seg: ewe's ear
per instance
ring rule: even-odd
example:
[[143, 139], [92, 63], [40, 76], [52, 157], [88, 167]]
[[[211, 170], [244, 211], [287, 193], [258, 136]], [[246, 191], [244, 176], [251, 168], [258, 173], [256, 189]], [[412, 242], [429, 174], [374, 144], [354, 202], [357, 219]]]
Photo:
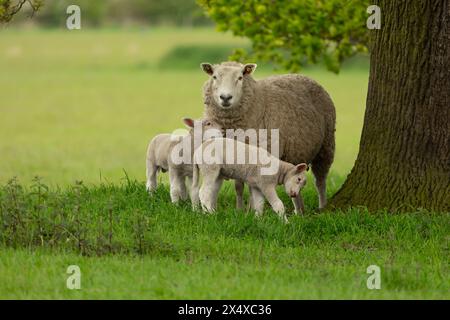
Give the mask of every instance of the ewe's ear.
[[204, 72], [211, 76], [213, 73], [214, 72], [212, 64], [208, 63], [201, 63], [201, 67]]
[[300, 173], [305, 171], [309, 169], [307, 164], [306, 163], [302, 163], [297, 165], [296, 166], [295, 168], [297, 173]]
[[183, 121], [185, 125], [191, 128], [194, 128], [194, 120], [190, 118], [183, 118]]
[[248, 75], [252, 74], [255, 70], [257, 66], [257, 64], [251, 63], [249, 64], [244, 65], [243, 71], [243, 75]]

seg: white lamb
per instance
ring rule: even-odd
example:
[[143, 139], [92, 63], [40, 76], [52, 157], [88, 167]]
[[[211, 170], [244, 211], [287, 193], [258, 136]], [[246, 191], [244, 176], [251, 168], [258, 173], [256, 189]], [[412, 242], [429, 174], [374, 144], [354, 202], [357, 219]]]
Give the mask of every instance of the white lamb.
[[[251, 190], [251, 206], [259, 216], [264, 208], [264, 198], [266, 198], [275, 212], [285, 221], [287, 221], [284, 205], [277, 195], [276, 190], [276, 185], [284, 185], [286, 193], [291, 197], [294, 204], [296, 213], [303, 213], [304, 207], [300, 192], [306, 182], [306, 172], [309, 166], [304, 163], [296, 165], [280, 160], [272, 155], [264, 149], [253, 145], [249, 145], [236, 140], [224, 138], [208, 139], [194, 152], [193, 182], [191, 195], [194, 208], [198, 206], [199, 200], [204, 210], [211, 212], [216, 209], [218, 193], [224, 179], [233, 179], [248, 184]], [[203, 178], [203, 182], [199, 191], [199, 184], [200, 174]], [[268, 174], [269, 168], [278, 168]], [[230, 163], [231, 156], [234, 161]]]
[[[178, 136], [170, 134], [160, 134], [154, 137], [149, 144], [147, 149], [146, 166], [146, 171], [147, 179], [146, 186], [149, 193], [157, 188], [157, 175], [158, 171], [169, 172], [170, 192], [171, 200], [174, 204], [180, 200], [187, 199], [186, 179], [187, 177], [189, 187], [191, 185], [193, 172], [192, 159], [194, 147], [194, 127], [202, 127], [202, 133], [215, 129], [209, 136], [213, 135], [217, 135], [221, 136], [220, 128], [211, 121], [207, 119], [199, 120], [193, 120], [189, 118], [184, 118], [183, 121], [190, 129], [189, 134], [185, 136]], [[190, 146], [188, 152], [191, 151], [187, 156], [188, 161], [181, 162], [174, 159], [174, 155], [186, 159], [184, 154], [185, 150], [179, 147], [186, 144]], [[200, 139], [204, 137], [202, 134]], [[200, 143], [204, 140], [200, 140], [199, 145]]]

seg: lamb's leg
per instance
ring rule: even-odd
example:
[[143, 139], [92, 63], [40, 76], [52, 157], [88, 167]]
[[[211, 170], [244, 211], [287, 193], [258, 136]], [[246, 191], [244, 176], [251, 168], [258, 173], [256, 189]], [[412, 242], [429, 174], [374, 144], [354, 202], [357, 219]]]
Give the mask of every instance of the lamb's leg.
[[186, 192], [186, 196], [185, 199], [187, 199], [188, 195], [190, 195], [193, 193], [191, 192], [192, 186], [192, 177], [188, 176], [186, 176], [185, 179], [184, 183]]
[[249, 199], [247, 211], [250, 211], [254, 209], [255, 207], [253, 203], [253, 198], [252, 191], [253, 193], [253, 188], [249, 186]]
[[212, 212], [213, 210], [211, 203], [211, 195], [210, 191], [211, 187], [211, 182], [209, 182], [203, 181], [201, 188], [200, 186], [199, 197], [200, 203], [203, 211], [208, 212]]
[[157, 174], [158, 168], [153, 162], [148, 159], [147, 160], [146, 173], [147, 179], [146, 184], [146, 188], [148, 192], [151, 192], [155, 190], [157, 186]]
[[304, 203], [300, 191], [297, 196], [298, 197], [292, 198], [292, 201], [294, 205], [295, 209], [295, 213], [298, 214], [303, 214], [304, 212]]
[[219, 177], [219, 169], [217, 172], [204, 176], [202, 185], [199, 192], [199, 197], [203, 210], [209, 212], [214, 212], [216, 208], [218, 193], [223, 179]]
[[169, 168], [170, 191], [170, 194], [172, 203], [176, 203], [182, 199], [183, 199], [183, 189], [185, 194], [185, 187], [184, 180], [178, 171], [172, 168]]
[[212, 187], [214, 188], [211, 190], [212, 198], [212, 203], [214, 210], [217, 208], [218, 195], [221, 187], [223, 183], [223, 178], [219, 176], [215, 181]]
[[243, 207], [243, 200], [244, 184], [243, 182], [236, 180], [235, 181], [236, 200], [236, 208], [238, 209], [242, 209]]
[[188, 192], [190, 192], [192, 187], [192, 177], [190, 176], [186, 176], [186, 185]]
[[283, 203], [279, 198], [277, 194], [274, 186], [269, 187], [269, 185], [261, 190], [273, 209], [279, 216], [284, 222], [287, 222], [287, 218], [285, 214], [285, 209]]
[[262, 192], [256, 188], [251, 187], [250, 189], [252, 208], [253, 209], [255, 210], [257, 216], [261, 216], [263, 212], [264, 208], [264, 205], [265, 201], [264, 196]]
[[201, 188], [200, 187], [199, 196], [200, 202], [203, 210], [207, 212], [214, 212], [216, 209], [217, 204], [218, 190], [221, 187], [217, 188], [217, 186], [221, 183], [217, 181], [212, 181], [206, 182], [204, 181]]

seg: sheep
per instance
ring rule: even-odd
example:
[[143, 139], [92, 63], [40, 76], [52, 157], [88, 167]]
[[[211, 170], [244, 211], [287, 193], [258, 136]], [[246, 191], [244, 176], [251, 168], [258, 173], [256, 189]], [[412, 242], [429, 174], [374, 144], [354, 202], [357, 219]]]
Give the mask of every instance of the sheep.
[[[195, 209], [200, 201], [202, 208], [210, 213], [216, 210], [218, 193], [224, 179], [232, 179], [248, 184], [251, 190], [251, 197], [252, 207], [260, 216], [264, 208], [264, 198], [266, 198], [275, 212], [285, 221], [287, 221], [284, 205], [277, 195], [276, 185], [284, 185], [286, 193], [292, 198], [296, 213], [303, 213], [304, 207], [300, 192], [306, 183], [306, 172], [308, 165], [304, 163], [296, 165], [280, 160], [272, 155], [265, 149], [228, 138], [207, 139], [195, 152], [193, 159], [194, 163], [192, 189], [192, 202]], [[203, 182], [199, 191], [200, 174], [203, 178]]]
[[[279, 158], [290, 163], [306, 163], [311, 164], [319, 197], [319, 209], [324, 208], [326, 204], [326, 180], [329, 170], [334, 158], [335, 146], [335, 123], [336, 117], [334, 104], [326, 91], [317, 82], [303, 75], [293, 74], [274, 76], [256, 81], [252, 76], [257, 64], [242, 64], [235, 62], [224, 62], [220, 64], [201, 63], [201, 68], [210, 76], [203, 86], [203, 95], [205, 107], [204, 112], [205, 117], [214, 121], [224, 128], [239, 129], [279, 129]], [[267, 140], [267, 146], [273, 154], [270, 136]]]
[[[158, 171], [169, 172], [170, 191], [171, 201], [174, 203], [187, 198], [186, 181], [187, 177], [189, 187], [192, 183], [192, 158], [194, 151], [195, 142], [193, 141], [198, 138], [194, 133], [194, 128], [201, 128], [200, 134], [200, 139], [210, 136], [222, 136], [219, 126], [212, 121], [207, 119], [199, 120], [193, 120], [189, 118], [184, 118], [183, 121], [190, 130], [188, 135], [184, 136], [179, 136], [168, 134], [160, 134], [154, 137], [150, 142], [147, 149], [146, 164], [146, 174], [147, 178], [146, 185], [147, 191], [150, 193], [156, 189], [157, 185], [157, 175]], [[197, 144], [201, 144], [202, 139]]]

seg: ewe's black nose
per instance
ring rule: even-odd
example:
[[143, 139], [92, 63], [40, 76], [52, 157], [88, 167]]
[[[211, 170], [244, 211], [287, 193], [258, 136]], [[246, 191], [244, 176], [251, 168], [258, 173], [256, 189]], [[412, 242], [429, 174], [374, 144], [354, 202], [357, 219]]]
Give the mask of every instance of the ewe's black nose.
[[222, 102], [230, 102], [228, 101], [232, 99], [232, 95], [228, 94], [229, 95], [222, 95], [224, 94], [220, 95], [220, 99], [224, 101]]

